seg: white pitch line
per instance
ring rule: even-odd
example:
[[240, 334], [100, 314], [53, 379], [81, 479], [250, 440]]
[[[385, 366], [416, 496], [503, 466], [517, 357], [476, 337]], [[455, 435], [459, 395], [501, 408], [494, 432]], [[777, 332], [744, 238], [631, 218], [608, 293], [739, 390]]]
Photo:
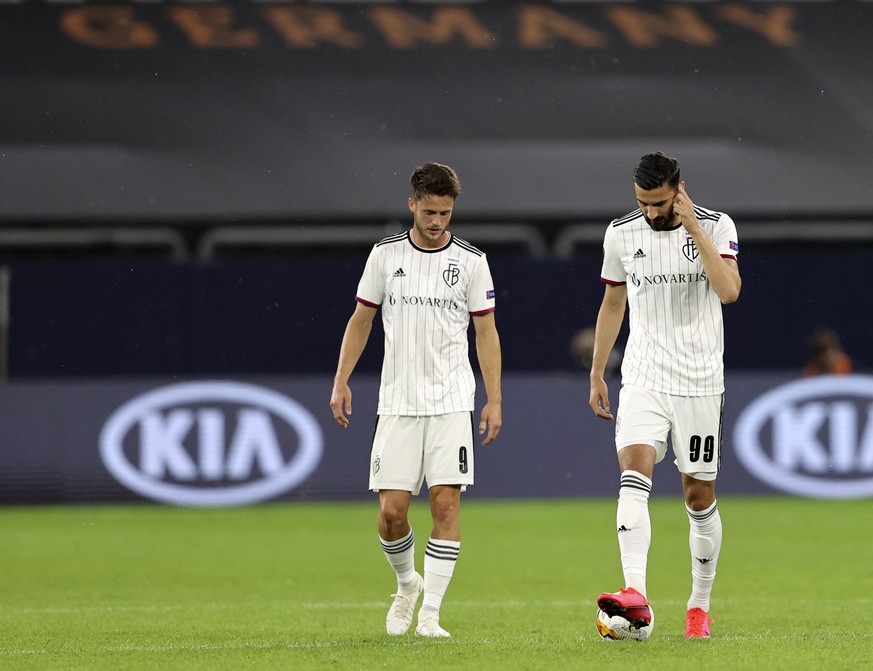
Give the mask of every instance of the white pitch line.
[[[59, 655], [70, 654], [80, 654], [151, 653], [251, 650], [287, 650], [344, 648], [355, 647], [348, 641], [301, 641], [289, 643], [254, 643], [220, 644], [211, 643], [150, 646], [146, 645], [128, 645], [97, 647], [63, 647], [56, 649], [0, 649], [0, 657]], [[717, 636], [712, 639], [713, 644], [720, 641], [743, 642], [772, 640], [790, 641], [804, 634], [793, 636], [784, 634], [778, 635], [764, 633], [748, 636]], [[469, 639], [456, 638], [448, 641], [441, 641], [441, 645], [470, 645], [499, 647], [519, 642], [503, 639], [497, 640], [489, 638]], [[414, 637], [406, 638], [386, 637], [385, 644], [391, 647], [420, 647], [423, 641]], [[837, 633], [825, 635], [819, 638], [844, 640], [873, 638], [873, 633], [868, 632], [847, 637]], [[667, 641], [684, 641], [679, 635], [667, 635], [657, 637]], [[526, 642], [537, 644], [549, 640], [548, 637], [530, 639]], [[555, 642], [566, 642], [565, 638], [556, 639]], [[592, 644], [601, 644], [600, 640], [592, 640]], [[586, 643], [580, 639], [580, 644]]]
[[[29, 615], [55, 615], [93, 613], [138, 613], [184, 611], [245, 610], [247, 605], [227, 603], [213, 603], [211, 604], [173, 604], [142, 606], [125, 605], [99, 606], [49, 606], [40, 608], [28, 607], [18, 608], [6, 605], [0, 605], [0, 611], [14, 612]], [[495, 601], [471, 600], [451, 600], [451, 606], [464, 609], [527, 608], [539, 607], [550, 608], [576, 608], [589, 609], [595, 607], [594, 599], [578, 600], [517, 600]], [[285, 605], [290, 610], [300, 609], [309, 610], [330, 610], [381, 609], [390, 606], [390, 598], [386, 595], [385, 601], [372, 601], [350, 602], [340, 601], [318, 602], [296, 602], [290, 599]], [[855, 598], [853, 599], [834, 599], [829, 601], [858, 608], [869, 606], [873, 601], [869, 598]], [[813, 600], [791, 599], [784, 602], [795, 607], [817, 608], [829, 600]], [[670, 608], [684, 606], [685, 601], [677, 599], [659, 599], [653, 603]], [[718, 599], [722, 606], [742, 604], [747, 607], [750, 602], [746, 599]]]
[[123, 605], [92, 607], [87, 606], [71, 607], [51, 607], [35, 608], [31, 607], [17, 608], [6, 606], [0, 607], [0, 610], [15, 611], [24, 614], [74, 614], [87, 613], [158, 612], [165, 612], [191, 610], [195, 611], [210, 610], [228, 610], [240, 608], [235, 604], [201, 604], [197, 605], [187, 604], [172, 605], [132, 606]]
[[[453, 600], [450, 605], [454, 607], [480, 609], [499, 608], [527, 608], [536, 607], [559, 608], [595, 608], [595, 601], [540, 600], [532, 601], [511, 600], [507, 601]], [[310, 609], [359, 609], [384, 608], [390, 605], [390, 598], [383, 601], [359, 602], [312, 602], [299, 604], [299, 608]], [[686, 602], [676, 600], [659, 600], [659, 604], [671, 606]]]
[[95, 653], [106, 654], [136, 652], [156, 653], [214, 651], [251, 650], [273, 650], [349, 647], [348, 642], [325, 642], [318, 641], [314, 642], [286, 643], [245, 643], [221, 645], [212, 643], [151, 646], [145, 645], [128, 645], [97, 647], [63, 647], [56, 649], [32, 649], [10, 650], [0, 649], [0, 657], [53, 655]]
[[[0, 610], [27, 615], [73, 615], [85, 613], [138, 613], [184, 611], [196, 612], [201, 611], [244, 610], [248, 607], [244, 604], [222, 603], [206, 604], [174, 604], [139, 606], [121, 604], [109, 606], [50, 606], [38, 608], [30, 607], [17, 608], [13, 606], [0, 605]], [[571, 608], [590, 609], [595, 607], [594, 599], [586, 600], [517, 600], [495, 601], [471, 600], [451, 600], [451, 606], [463, 609], [481, 609], [485, 610], [499, 608], [513, 609], [536, 608]], [[351, 602], [339, 601], [317, 602], [296, 602], [290, 599], [282, 606], [290, 610], [367, 610], [388, 608], [391, 599], [386, 595], [385, 601], [371, 601]], [[859, 608], [868, 607], [873, 602], [871, 598], [842, 599], [814, 600], [792, 599], [783, 602], [798, 608], [819, 608], [823, 603], [832, 602]], [[684, 607], [686, 601], [677, 599], [658, 599], [653, 603], [666, 607]], [[751, 602], [746, 599], [718, 599], [722, 606], [742, 604], [747, 607]]]

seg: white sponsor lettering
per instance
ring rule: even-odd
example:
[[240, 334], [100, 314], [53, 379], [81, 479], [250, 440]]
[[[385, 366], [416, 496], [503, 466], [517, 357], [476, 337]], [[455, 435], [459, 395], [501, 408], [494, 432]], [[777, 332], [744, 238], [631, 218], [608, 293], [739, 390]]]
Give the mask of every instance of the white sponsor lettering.
[[[303, 406], [278, 392], [254, 385], [234, 382], [191, 382], [164, 387], [136, 397], [115, 411], [105, 424], [100, 437], [100, 455], [109, 472], [129, 489], [154, 500], [180, 505], [201, 506], [240, 505], [274, 497], [305, 481], [318, 465], [323, 449], [323, 437], [317, 422]], [[296, 449], [289, 459], [283, 451], [274, 421], [288, 425], [298, 437]], [[135, 453], [138, 459], [129, 458], [128, 453]], [[235, 427], [228, 437], [228, 425]]]
[[780, 490], [809, 497], [830, 498], [863, 498], [873, 494], [873, 376], [852, 375], [848, 376], [827, 376], [805, 379], [783, 385], [760, 396], [743, 411], [734, 429], [734, 445], [737, 456], [747, 469], [762, 481]]

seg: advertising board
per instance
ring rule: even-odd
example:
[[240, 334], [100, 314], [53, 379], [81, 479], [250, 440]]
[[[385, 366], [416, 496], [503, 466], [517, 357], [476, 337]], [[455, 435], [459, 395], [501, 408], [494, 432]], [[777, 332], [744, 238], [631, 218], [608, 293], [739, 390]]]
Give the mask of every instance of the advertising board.
[[[328, 404], [331, 380], [327, 375], [218, 380], [143, 379], [100, 381], [7, 383], [0, 390], [0, 503], [96, 503], [134, 501], [189, 506], [230, 506], [272, 501], [356, 499], [369, 496], [366, 486], [378, 384], [377, 376], [364, 375], [352, 380], [355, 402], [351, 425], [344, 431], [333, 421]], [[860, 375], [801, 378], [782, 373], [734, 373], [728, 373], [718, 493], [722, 495], [794, 495], [819, 498], [862, 498], [873, 494], [873, 377]], [[487, 448], [476, 444], [476, 481], [466, 495], [479, 498], [616, 497], [619, 473], [614, 455], [613, 424], [594, 417], [587, 405], [587, 385], [582, 376], [563, 374], [510, 374], [504, 380], [504, 427], [498, 440]], [[679, 480], [670, 456], [655, 469], [654, 495], [679, 495]], [[610, 392], [617, 402], [618, 382], [613, 381]]]

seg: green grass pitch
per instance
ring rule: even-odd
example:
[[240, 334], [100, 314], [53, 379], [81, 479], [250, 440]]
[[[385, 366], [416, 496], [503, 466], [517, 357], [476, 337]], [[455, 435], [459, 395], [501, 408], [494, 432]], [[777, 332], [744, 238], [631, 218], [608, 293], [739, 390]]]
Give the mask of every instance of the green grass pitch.
[[[490, 501], [466, 500], [462, 507], [463, 544], [455, 576], [443, 605], [441, 623], [454, 637], [441, 640], [386, 636], [383, 622], [395, 581], [376, 541], [376, 502], [276, 504], [224, 510], [197, 510], [150, 506], [0, 507], [0, 668], [14, 670], [243, 669], [600, 669], [625, 668], [698, 670], [873, 668], [871, 597], [873, 590], [873, 500], [845, 502], [794, 499], [724, 497], [719, 500], [725, 537], [713, 599], [713, 640], [684, 641], [684, 611], [689, 589], [688, 525], [681, 500], [660, 497], [652, 500], [653, 541], [649, 567], [649, 595], [657, 614], [654, 638], [646, 643], [600, 641], [593, 624], [596, 594], [621, 587], [612, 500]], [[429, 513], [421, 497], [412, 508], [419, 568], [429, 529]]]

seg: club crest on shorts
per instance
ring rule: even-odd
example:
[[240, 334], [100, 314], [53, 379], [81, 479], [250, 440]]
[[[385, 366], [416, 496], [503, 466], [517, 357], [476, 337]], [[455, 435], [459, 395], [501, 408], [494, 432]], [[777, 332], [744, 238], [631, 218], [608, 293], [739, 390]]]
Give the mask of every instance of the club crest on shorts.
[[375, 474], [379, 473], [380, 467], [380, 457], [377, 457], [373, 462], [372, 467], [374, 475]]

